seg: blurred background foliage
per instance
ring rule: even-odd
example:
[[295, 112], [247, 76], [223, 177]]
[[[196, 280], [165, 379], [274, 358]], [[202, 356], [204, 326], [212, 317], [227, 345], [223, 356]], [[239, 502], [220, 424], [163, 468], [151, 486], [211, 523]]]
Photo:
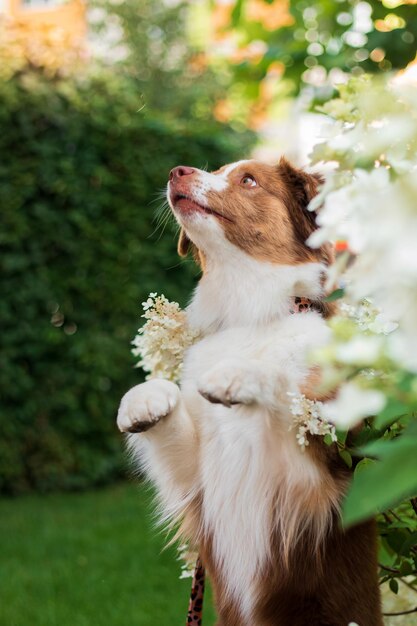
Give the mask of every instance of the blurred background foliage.
[[[155, 217], [159, 192], [165, 186], [169, 170], [180, 162], [215, 168], [250, 151], [252, 140], [250, 133], [237, 133], [208, 114], [192, 118], [190, 107], [183, 106], [185, 92], [196, 105], [202, 86], [194, 90], [192, 80], [177, 83], [166, 68], [154, 69], [151, 39], [144, 36], [136, 50], [133, 64], [109, 66], [95, 62], [85, 71], [77, 58], [76, 71], [56, 71], [55, 58], [50, 65], [47, 58], [23, 56], [12, 71], [3, 64], [4, 79], [0, 81], [0, 139], [1, 267], [2, 295], [0, 315], [3, 336], [0, 369], [2, 404], [0, 428], [0, 491], [11, 494], [28, 490], [79, 489], [108, 482], [125, 474], [121, 441], [114, 425], [120, 395], [142, 378], [129, 353], [129, 344], [140, 322], [141, 302], [155, 288], [184, 304], [197, 273], [191, 262], [180, 262], [176, 252], [175, 228], [168, 228], [163, 237]], [[140, 28], [176, 26], [175, 36], [179, 39], [182, 27], [177, 13], [165, 12], [136, 15]], [[136, 62], [149, 69], [151, 86], [144, 91], [145, 77], [131, 75]], [[154, 11], [158, 2], [144, 2], [140, 9]], [[122, 7], [128, 24], [134, 3]], [[166, 55], [173, 39], [168, 38]]]
[[[325, 100], [334, 94], [335, 85], [346, 80], [347, 75], [358, 76], [365, 72], [378, 73], [401, 69], [407, 66], [416, 56], [417, 16], [415, 0], [236, 0], [223, 2], [208, 0], [193, 7], [194, 23], [198, 26], [192, 38], [207, 54], [211, 64], [229, 75], [230, 88], [226, 98], [217, 104], [217, 112], [223, 120], [239, 119], [255, 128], [260, 128], [269, 116], [280, 114], [283, 99], [302, 93], [308, 101]], [[212, 30], [203, 27], [208, 23], [212, 14]]]
[[174, 120], [181, 118], [192, 120], [213, 120], [213, 103], [223, 97], [229, 83], [228, 74], [219, 72], [212, 68], [205, 53], [197, 50], [190, 42], [189, 33], [192, 25], [189, 2], [165, 2], [161, 0], [129, 0], [112, 4], [105, 0], [95, 0], [89, 15], [94, 44], [99, 46], [97, 52], [102, 63], [115, 69], [118, 73], [131, 80], [133, 85], [141, 95], [142, 106], [149, 111], [157, 111]]

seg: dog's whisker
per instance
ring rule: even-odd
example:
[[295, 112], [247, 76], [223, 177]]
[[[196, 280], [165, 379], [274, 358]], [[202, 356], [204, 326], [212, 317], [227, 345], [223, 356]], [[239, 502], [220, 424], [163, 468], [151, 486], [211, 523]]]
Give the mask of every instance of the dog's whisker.
[[153, 231], [148, 238], [153, 237], [160, 229], [160, 233], [157, 240], [158, 242], [165, 231], [165, 230], [170, 221], [174, 221], [167, 201], [165, 200], [155, 211], [154, 221], [156, 221], [155, 227]]
[[170, 209], [168, 204], [165, 200], [165, 202], [163, 202], [156, 208], [155, 213], [155, 217], [158, 218], [162, 216], [169, 215], [170, 213]]
[[166, 200], [167, 193], [167, 189], [166, 188], [162, 188], [154, 193], [154, 197], [155, 196], [148, 204], [150, 205], [162, 200]]

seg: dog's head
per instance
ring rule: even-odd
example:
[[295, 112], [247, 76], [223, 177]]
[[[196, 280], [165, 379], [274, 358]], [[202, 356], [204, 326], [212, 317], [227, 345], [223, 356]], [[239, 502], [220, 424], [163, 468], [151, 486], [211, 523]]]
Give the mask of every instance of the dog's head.
[[328, 245], [313, 251], [305, 242], [316, 227], [315, 214], [307, 209], [308, 204], [317, 192], [319, 185], [323, 182], [321, 177], [293, 167], [286, 159], [281, 159], [278, 165], [272, 166], [252, 160], [240, 161], [223, 167], [211, 173], [190, 167], [178, 166], [171, 171], [168, 186], [168, 201], [181, 229], [178, 248], [180, 255], [185, 255], [192, 248], [195, 256], [204, 262], [206, 256], [221, 254], [221, 246], [226, 240], [256, 259], [273, 263], [291, 265], [309, 262], [318, 262], [329, 264], [332, 260], [332, 251]]

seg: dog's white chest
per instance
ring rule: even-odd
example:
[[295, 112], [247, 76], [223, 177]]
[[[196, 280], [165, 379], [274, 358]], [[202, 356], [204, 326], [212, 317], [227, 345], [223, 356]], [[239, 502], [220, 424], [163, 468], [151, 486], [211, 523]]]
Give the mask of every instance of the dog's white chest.
[[250, 339], [246, 332], [236, 329], [220, 333], [204, 340], [189, 351], [185, 363], [182, 390], [187, 409], [198, 423], [200, 435], [200, 463], [198, 480], [203, 499], [202, 515], [205, 532], [210, 535], [217, 564], [223, 575], [225, 587], [244, 609], [243, 613], [247, 620], [255, 600], [247, 590], [257, 587], [256, 582], [270, 556], [270, 545], [277, 491], [283, 482], [291, 482], [297, 474], [297, 481], [304, 472], [311, 472], [310, 463], [300, 452], [293, 432], [289, 432], [287, 415], [278, 415], [256, 404], [247, 406], [237, 405], [229, 408], [220, 404], [210, 404], [197, 391], [198, 382], [201, 376], [212, 368], [216, 370], [229, 352], [234, 353], [238, 347], [244, 364], [258, 354], [264, 344], [265, 336], [261, 341], [262, 332], [255, 332]]

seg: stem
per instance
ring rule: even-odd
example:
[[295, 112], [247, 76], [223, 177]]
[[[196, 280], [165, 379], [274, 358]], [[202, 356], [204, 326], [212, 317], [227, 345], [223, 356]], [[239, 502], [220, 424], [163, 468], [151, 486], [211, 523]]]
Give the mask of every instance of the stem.
[[398, 579], [405, 585], [412, 590], [417, 593], [417, 588], [413, 585], [407, 581], [402, 578]]
[[384, 570], [395, 574], [400, 574], [401, 572], [397, 569], [388, 567], [379, 563], [379, 567]]
[[410, 502], [415, 513], [417, 516], [417, 498], [415, 497], [410, 499]]
[[406, 615], [414, 613], [417, 613], [417, 607], [414, 608], [410, 610], [399, 612], [391, 612], [383, 613], [384, 616], [397, 616]]
[[401, 518], [391, 509], [389, 509], [389, 511], [394, 517], [396, 519], [401, 522], [402, 522]]

